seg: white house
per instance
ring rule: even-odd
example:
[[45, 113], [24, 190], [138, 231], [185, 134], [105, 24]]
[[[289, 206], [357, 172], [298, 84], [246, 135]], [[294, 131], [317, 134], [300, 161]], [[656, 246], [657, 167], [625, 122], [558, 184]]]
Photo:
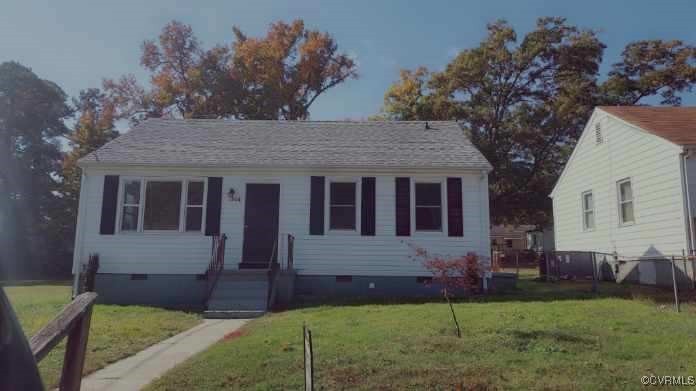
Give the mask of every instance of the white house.
[[[617, 254], [622, 257], [661, 257], [694, 252], [693, 221], [696, 190], [696, 162], [692, 151], [696, 143], [696, 107], [638, 107], [596, 107], [552, 193], [556, 249], [570, 251], [593, 251]], [[638, 273], [640, 282], [659, 283], [661, 273], [656, 263], [643, 262], [625, 266], [621, 274]], [[686, 275], [691, 275], [691, 270], [685, 270]], [[671, 279], [669, 271], [665, 277]]]
[[[456, 122], [344, 122], [181, 120], [149, 119], [78, 162], [83, 172], [73, 270], [79, 272], [91, 254], [99, 254], [100, 265], [95, 285], [103, 302], [185, 306], [205, 303], [210, 288], [219, 310], [231, 306], [223, 300], [239, 294], [232, 285], [252, 287], [254, 271], [262, 270], [262, 291], [267, 288], [269, 264], [277, 262], [283, 272], [285, 293], [308, 295], [411, 295], [425, 292], [428, 272], [414, 259], [411, 244], [441, 255], [463, 255], [471, 251], [486, 256], [490, 253], [487, 175], [491, 166], [467, 138]], [[216, 289], [211, 288], [211, 257], [213, 238], [226, 234], [224, 246], [224, 271]], [[241, 309], [256, 307], [247, 296], [249, 303], [234, 308]]]

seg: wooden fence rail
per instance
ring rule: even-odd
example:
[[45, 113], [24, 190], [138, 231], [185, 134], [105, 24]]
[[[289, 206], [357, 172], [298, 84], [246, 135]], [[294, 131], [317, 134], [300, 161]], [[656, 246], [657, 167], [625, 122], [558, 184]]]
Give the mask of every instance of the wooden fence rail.
[[61, 313], [31, 338], [29, 344], [37, 363], [41, 361], [51, 350], [67, 336], [67, 341], [59, 389], [69, 391], [76, 391], [80, 389], [82, 373], [86, 351], [93, 306], [98, 294], [91, 292], [87, 292], [78, 296], [61, 311]]
[[42, 390], [43, 386], [39, 374], [37, 364], [67, 336], [67, 342], [59, 386], [59, 390], [72, 391], [78, 391], [80, 388], [93, 306], [98, 294], [91, 292], [84, 293], [78, 296], [71, 302], [50, 322], [28, 341], [23, 332], [15, 313], [4, 291], [0, 287], [0, 375], [0, 389]]

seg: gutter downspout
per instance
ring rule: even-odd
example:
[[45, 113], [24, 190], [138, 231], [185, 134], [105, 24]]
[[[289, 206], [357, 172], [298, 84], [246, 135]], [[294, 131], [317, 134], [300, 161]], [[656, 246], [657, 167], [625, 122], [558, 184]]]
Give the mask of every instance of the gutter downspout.
[[684, 205], [687, 211], [686, 215], [687, 251], [687, 255], [692, 255], [694, 248], [694, 233], [693, 220], [689, 190], [688, 173], [686, 167], [687, 160], [690, 157], [691, 151], [684, 147], [683, 150], [680, 154], [680, 168], [682, 180], [682, 194], [684, 202]]

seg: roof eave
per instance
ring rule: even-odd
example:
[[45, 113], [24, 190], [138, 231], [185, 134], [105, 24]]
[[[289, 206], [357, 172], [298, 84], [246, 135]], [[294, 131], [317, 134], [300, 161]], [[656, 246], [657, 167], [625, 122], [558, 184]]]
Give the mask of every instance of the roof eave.
[[275, 170], [321, 170], [319, 169], [354, 171], [363, 170], [378, 171], [382, 172], [386, 171], [401, 170], [432, 171], [483, 171], [487, 174], [491, 172], [492, 168], [490, 164], [469, 166], [431, 166], [427, 167], [409, 166], [392, 166], [376, 165], [372, 166], [368, 165], [364, 166], [320, 165], [230, 165], [208, 164], [170, 164], [166, 163], [150, 164], [119, 162], [98, 162], [91, 160], [79, 160], [77, 165], [81, 168], [98, 168], [113, 169], [122, 168], [155, 169], [163, 168], [166, 169], [215, 169], [219, 170], [232, 169]]

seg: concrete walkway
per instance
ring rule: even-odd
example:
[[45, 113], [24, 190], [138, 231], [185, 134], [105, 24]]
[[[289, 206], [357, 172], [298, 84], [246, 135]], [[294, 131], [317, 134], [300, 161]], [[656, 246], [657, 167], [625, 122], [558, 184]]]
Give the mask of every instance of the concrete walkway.
[[202, 351], [221, 339], [227, 334], [238, 329], [249, 320], [243, 319], [205, 319], [203, 323], [177, 335], [154, 345], [132, 356], [112, 364], [82, 379], [82, 390], [95, 391], [139, 390], [181, 362]]

